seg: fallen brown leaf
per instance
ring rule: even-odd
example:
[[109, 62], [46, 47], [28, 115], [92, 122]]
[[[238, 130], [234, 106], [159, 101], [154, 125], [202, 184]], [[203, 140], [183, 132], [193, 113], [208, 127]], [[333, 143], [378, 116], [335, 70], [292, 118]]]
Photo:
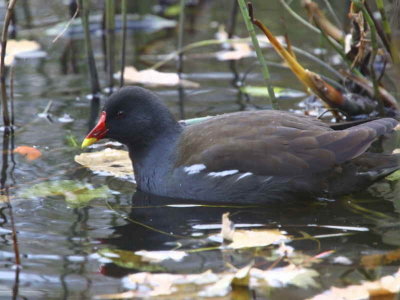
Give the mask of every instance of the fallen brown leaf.
[[400, 260], [400, 249], [396, 250], [381, 254], [368, 255], [361, 257], [361, 262], [360, 260], [361, 265], [369, 269], [373, 269], [377, 267], [389, 264]]
[[385, 276], [375, 281], [364, 282], [358, 285], [352, 285], [342, 288], [332, 287], [328, 290], [309, 299], [311, 300], [334, 300], [338, 299], [345, 300], [351, 300], [368, 299], [371, 297], [385, 297], [385, 299], [391, 299], [391, 295], [392, 296], [400, 291], [400, 270], [393, 275]]
[[7, 43], [5, 62], [6, 67], [7, 66], [11, 65], [14, 61], [16, 56], [19, 54], [26, 52], [35, 51], [40, 49], [40, 44], [34, 41], [24, 40], [8, 40]]
[[228, 246], [230, 248], [235, 249], [266, 246], [282, 241], [288, 240], [288, 237], [278, 230], [277, 229], [237, 230], [234, 229], [234, 224], [229, 218], [229, 214], [224, 214], [222, 218], [222, 223], [221, 234], [224, 240], [232, 241]]
[[79, 155], [75, 156], [75, 161], [80, 164], [90, 169], [95, 172], [100, 173], [105, 173], [105, 175], [112, 175], [118, 177], [132, 177], [133, 171], [132, 164], [127, 151], [108, 148], [101, 151], [86, 153], [82, 153]]

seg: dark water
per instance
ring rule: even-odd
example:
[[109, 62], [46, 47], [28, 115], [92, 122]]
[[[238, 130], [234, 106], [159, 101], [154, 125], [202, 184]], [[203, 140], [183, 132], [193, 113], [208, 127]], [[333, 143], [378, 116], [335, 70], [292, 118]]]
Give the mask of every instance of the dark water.
[[[230, 212], [234, 223], [241, 225], [283, 229], [298, 239], [289, 244], [300, 252], [313, 256], [333, 249], [335, 253], [314, 267], [319, 273], [320, 288], [305, 290], [295, 288], [277, 289], [268, 295], [273, 299], [280, 297], [300, 299], [317, 293], [332, 286], [390, 274], [397, 270], [399, 263], [395, 262], [371, 272], [360, 271], [359, 260], [362, 255], [395, 250], [400, 246], [399, 197], [399, 183], [381, 183], [360, 194], [341, 198], [270, 207], [224, 207], [176, 205], [180, 201], [173, 201], [136, 193], [134, 183], [111, 177], [96, 175], [74, 162], [74, 156], [82, 152], [71, 144], [71, 140], [81, 141], [89, 129], [90, 103], [87, 96], [90, 90], [83, 42], [79, 35], [72, 38], [65, 35], [53, 43], [54, 36], [45, 35], [45, 31], [57, 22], [68, 20], [67, 6], [52, 1], [36, 0], [30, 6], [33, 29], [26, 29], [28, 21], [21, 6], [16, 10], [20, 27], [18, 37], [38, 40], [48, 55], [44, 58], [18, 60], [15, 67], [15, 100], [16, 124], [15, 145], [36, 146], [42, 153], [42, 158], [29, 162], [21, 156], [15, 156], [15, 163], [8, 168], [7, 178], [23, 266], [19, 273], [15, 271], [10, 221], [10, 211], [3, 202], [0, 211], [0, 298], [8, 299], [17, 293], [25, 299], [89, 299], [96, 295], [123, 291], [120, 277], [136, 271], [99, 260], [97, 253], [99, 249], [143, 250], [196, 249], [216, 245], [204, 239], [208, 234], [220, 232], [221, 214]], [[235, 78], [249, 72], [245, 83], [256, 85], [263, 85], [260, 70], [251, 57], [235, 62], [226, 62], [204, 57], [222, 48], [215, 46], [193, 50], [184, 61], [185, 77], [202, 85], [197, 89], [184, 89], [184, 100], [179, 99], [179, 90], [175, 88], [155, 88], [178, 119], [182, 119], [247, 109], [266, 108], [269, 104], [262, 98], [248, 98], [240, 94], [235, 84]], [[129, 33], [127, 63], [143, 69], [155, 62], [153, 54], [167, 54], [175, 50], [177, 33], [173, 28], [151, 32], [137, 31]], [[203, 1], [193, 10], [189, 11], [184, 44], [214, 38], [218, 24], [228, 24], [231, 1]], [[95, 199], [86, 206], [75, 207], [67, 203], [61, 195], [37, 196], [29, 189], [35, 184], [61, 180], [73, 180], [96, 187], [105, 185], [113, 192], [105, 199]], [[173, 273], [196, 273], [211, 269], [216, 272], [226, 269], [226, 254], [218, 250], [194, 252], [181, 263], [168, 265], [165, 271]], [[307, 50], [325, 46], [320, 40], [285, 14], [285, 25], [293, 44]], [[255, 1], [257, 17], [266, 19], [272, 30], [282, 32], [282, 10], [276, 1]], [[289, 72], [280, 65], [280, 59], [268, 50], [265, 57], [274, 63], [271, 70], [273, 85], [301, 90], [301, 86]], [[103, 71], [104, 57], [100, 36], [93, 34], [94, 48], [102, 86], [106, 87], [106, 75]], [[229, 263], [239, 267], [247, 265], [255, 257], [252, 251], [231, 251]], [[152, 12], [156, 1], [139, 1], [130, 8], [143, 14]], [[281, 99], [283, 109], [299, 109], [298, 104], [303, 98]], [[334, 259], [343, 255], [352, 261], [351, 265], [335, 264]], [[50, 118], [39, 117], [51, 101]], [[242, 22], [238, 22], [237, 35], [245, 36]], [[166, 65], [165, 70], [175, 71], [175, 61]], [[259, 299], [267, 296], [265, 291], [257, 291]], [[64, 123], [66, 113], [74, 121]], [[305, 233], [319, 238], [303, 238]], [[120, 48], [120, 39], [117, 35], [117, 52]], [[324, 225], [337, 226], [328, 229]]]

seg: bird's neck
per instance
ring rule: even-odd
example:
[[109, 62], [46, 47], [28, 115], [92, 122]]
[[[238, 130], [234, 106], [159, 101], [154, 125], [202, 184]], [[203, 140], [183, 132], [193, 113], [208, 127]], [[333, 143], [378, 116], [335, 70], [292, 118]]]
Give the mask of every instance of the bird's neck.
[[143, 191], [153, 191], [161, 188], [162, 180], [173, 164], [172, 162], [175, 158], [175, 153], [176, 145], [183, 129], [177, 122], [176, 125], [168, 127], [164, 131], [147, 143], [138, 147], [138, 145], [127, 145], [129, 150], [129, 154], [132, 161], [136, 180], [138, 188]]

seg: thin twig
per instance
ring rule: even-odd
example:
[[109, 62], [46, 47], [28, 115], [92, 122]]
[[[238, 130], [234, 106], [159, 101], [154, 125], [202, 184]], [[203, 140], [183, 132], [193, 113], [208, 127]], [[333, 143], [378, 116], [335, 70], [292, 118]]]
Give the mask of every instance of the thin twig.
[[2, 31], [1, 40], [1, 44], [0, 67], [0, 78], [1, 90], [2, 100], [3, 120], [5, 128], [10, 126], [10, 119], [8, 107], [7, 91], [6, 84], [6, 70], [5, 61], [6, 51], [8, 36], [8, 29], [12, 16], [14, 7], [16, 3], [16, 0], [11, 0], [8, 4]]
[[72, 23], [76, 18], [79, 12], [79, 5], [77, 5], [77, 7], [72, 17], [64, 27], [62, 31], [52, 40], [52, 43], [55, 43], [58, 39], [64, 35], [64, 34], [68, 29]]
[[10, 99], [11, 117], [11, 126], [13, 129], [15, 122], [14, 105], [14, 69], [11, 65], [10, 70]]

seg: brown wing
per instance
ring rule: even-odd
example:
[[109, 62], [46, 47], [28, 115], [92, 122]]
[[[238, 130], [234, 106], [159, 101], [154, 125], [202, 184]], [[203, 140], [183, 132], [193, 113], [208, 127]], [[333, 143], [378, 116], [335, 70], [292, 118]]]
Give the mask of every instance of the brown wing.
[[183, 134], [180, 144], [177, 166], [188, 166], [196, 164], [205, 164], [208, 171], [238, 170], [242, 172], [251, 172], [258, 175], [291, 175], [310, 172], [311, 173], [322, 172], [358, 156], [364, 152], [376, 138], [377, 136], [389, 131], [395, 126], [396, 121], [389, 119], [383, 119], [370, 122], [342, 131], [334, 131], [322, 122], [313, 118], [275, 111], [256, 112], [246, 112], [219, 116], [208, 121], [187, 127]]

